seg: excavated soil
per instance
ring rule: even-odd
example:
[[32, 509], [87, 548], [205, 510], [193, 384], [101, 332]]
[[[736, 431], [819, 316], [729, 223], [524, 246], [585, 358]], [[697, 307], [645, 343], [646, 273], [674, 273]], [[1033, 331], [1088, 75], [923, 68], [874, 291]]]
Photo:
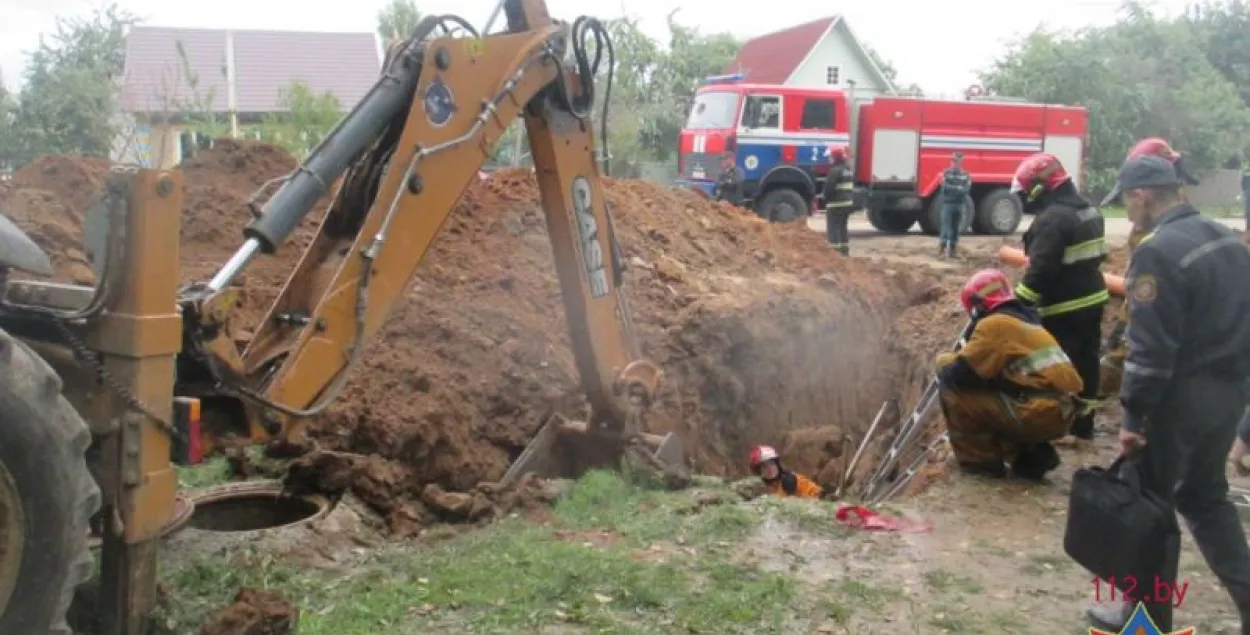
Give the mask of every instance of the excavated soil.
[[236, 595], [231, 604], [210, 616], [200, 629], [200, 635], [288, 635], [297, 632], [299, 613], [299, 609], [290, 603], [277, 591], [243, 588]]
[[[886, 398], [909, 400], [926, 374], [913, 363], [934, 351], [933, 343], [953, 339], [950, 316], [957, 312], [933, 273], [907, 271], [838, 256], [802, 225], [774, 226], [736, 208], [642, 182], [607, 179], [606, 191], [629, 270], [630, 298], [642, 352], [665, 371], [664, 385], [648, 421], [653, 430], [681, 435], [695, 471], [728, 476], [742, 475], [748, 446], [762, 442], [781, 444], [788, 430], [831, 427], [857, 438]], [[411, 290], [372, 345], [342, 397], [314, 427], [322, 447], [334, 456], [364, 455], [352, 460], [309, 459], [352, 475], [347, 484], [402, 526], [429, 515], [472, 517], [480, 483], [496, 481], [552, 412], [580, 419], [585, 413], [535, 181], [529, 172], [499, 172], [467, 191], [419, 270]], [[241, 228], [249, 221], [248, 198], [260, 185], [295, 168], [294, 159], [270, 145], [225, 141], [183, 163], [185, 193], [181, 250], [184, 283], [209, 276], [241, 243]], [[96, 161], [51, 156], [21, 170], [1, 204], [8, 211], [13, 200], [46, 199], [45, 207], [12, 214], [52, 253], [64, 252], [80, 240], [82, 217], [109, 166]], [[255, 322], [277, 294], [315, 230], [317, 218], [310, 218], [275, 256], [259, 259], [245, 272], [242, 322]], [[65, 232], [43, 230], [49, 218], [64, 219]], [[78, 281], [71, 267], [61, 266], [59, 278]], [[449, 503], [439, 492], [470, 496]], [[831, 457], [812, 457], [814, 471]], [[342, 484], [343, 476], [329, 473], [324, 479]], [[401, 498], [408, 508], [383, 501]]]

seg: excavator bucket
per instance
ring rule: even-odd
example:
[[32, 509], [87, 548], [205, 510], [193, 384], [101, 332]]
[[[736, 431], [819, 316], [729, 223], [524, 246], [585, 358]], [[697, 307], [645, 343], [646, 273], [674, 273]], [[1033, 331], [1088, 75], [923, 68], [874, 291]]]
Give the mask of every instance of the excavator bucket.
[[[589, 424], [579, 421], [571, 421], [557, 414], [552, 416], [543, 426], [510, 467], [500, 482], [501, 487], [508, 487], [526, 474], [532, 473], [545, 478], [559, 476], [558, 464], [553, 460], [552, 450], [562, 436], [574, 434], [583, 435], [588, 433]], [[684, 465], [684, 449], [681, 439], [670, 431], [664, 435], [644, 434], [640, 435], [640, 440], [648, 452], [652, 462], [660, 466], [669, 466], [681, 469]]]

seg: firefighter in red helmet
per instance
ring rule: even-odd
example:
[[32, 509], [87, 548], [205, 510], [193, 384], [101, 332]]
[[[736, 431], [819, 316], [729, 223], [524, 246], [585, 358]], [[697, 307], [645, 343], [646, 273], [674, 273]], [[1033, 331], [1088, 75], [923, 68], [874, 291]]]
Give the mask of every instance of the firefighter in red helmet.
[[[1108, 252], [1105, 236], [1105, 223], [1100, 211], [1081, 195], [1059, 159], [1050, 153], [1038, 153], [1027, 158], [1017, 167], [1011, 188], [1023, 199], [1026, 211], [1037, 213], [1035, 219], [1024, 235], [1024, 250], [1030, 261], [1024, 276], [1014, 291], [1018, 298], [1035, 306], [1045, 327], [1063, 348], [1082, 379], [1084, 404], [1094, 404], [1099, 397], [1101, 334], [1102, 315], [1110, 297], [1100, 267]], [[1072, 434], [1079, 439], [1092, 440], [1094, 435], [1094, 411], [1084, 406], [1072, 426]]]
[[768, 488], [771, 494], [781, 497], [795, 497], [811, 499], [819, 499], [823, 493], [821, 487], [808, 478], [783, 467], [778, 452], [771, 446], [762, 445], [752, 448], [749, 459], [752, 472], [758, 476]]
[[[1124, 359], [1127, 353], [1127, 344], [1124, 336], [1127, 331], [1128, 321], [1127, 303], [1123, 303], [1119, 309], [1117, 319], [1102, 347], [1100, 390], [1107, 394], [1117, 394], [1122, 380]], [[1197, 185], [1201, 182], [1186, 169], [1180, 152], [1174, 150], [1168, 142], [1160, 138], [1154, 137], [1141, 140], [1130, 149], [1126, 157], [1126, 161], [1143, 156], [1156, 156], [1171, 162], [1179, 178], [1187, 185]], [[1131, 254], [1146, 235], [1146, 232], [1134, 226], [1129, 235], [1128, 244]], [[1102, 207], [1120, 203], [1122, 190], [1118, 182], [1102, 202]], [[1181, 194], [1182, 200], [1186, 200], [1183, 188]]]
[[846, 146], [835, 145], [827, 148], [827, 155], [830, 165], [823, 190], [826, 212], [827, 239], [829, 246], [835, 249], [845, 256], [849, 255], [849, 217], [854, 210], [853, 189], [854, 185], [849, 150]]
[[969, 473], [999, 477], [1006, 475], [1009, 464], [1012, 473], [1022, 478], [1039, 479], [1060, 464], [1058, 453], [1050, 442], [1065, 435], [1077, 412], [1082, 379], [1056, 339], [1039, 324], [1041, 319], [1035, 309], [1017, 299], [1004, 272], [988, 268], [971, 276], [963, 287], [960, 302], [975, 322], [966, 344], [959, 350], [938, 355], [939, 399], [946, 422], [951, 447], [961, 467]]

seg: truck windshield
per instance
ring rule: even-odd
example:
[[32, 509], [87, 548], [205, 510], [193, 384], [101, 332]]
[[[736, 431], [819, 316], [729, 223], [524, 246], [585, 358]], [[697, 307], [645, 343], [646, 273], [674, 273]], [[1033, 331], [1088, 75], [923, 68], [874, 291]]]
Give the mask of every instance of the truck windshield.
[[738, 94], [731, 92], [708, 92], [697, 95], [685, 127], [689, 129], [722, 129], [735, 127], [736, 123], [738, 100]]

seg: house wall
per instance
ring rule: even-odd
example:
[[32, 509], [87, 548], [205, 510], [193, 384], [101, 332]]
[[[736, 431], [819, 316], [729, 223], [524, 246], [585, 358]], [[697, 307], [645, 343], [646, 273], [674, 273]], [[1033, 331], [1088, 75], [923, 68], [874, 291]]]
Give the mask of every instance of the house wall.
[[129, 125], [125, 126], [114, 146], [112, 160], [119, 163], [130, 164], [148, 168], [161, 169], [173, 168], [180, 163], [181, 151], [180, 134], [182, 130], [178, 124], [152, 124], [141, 116], [130, 120]]
[[786, 84], [792, 86], [814, 88], [829, 88], [834, 87], [827, 83], [827, 70], [830, 65], [840, 66], [840, 82], [836, 87], [848, 88], [847, 80], [854, 80], [856, 93], [866, 96], [884, 94], [888, 93], [888, 86], [884, 85], [872, 70], [868, 62], [860, 52], [851, 35], [840, 22], [816, 45], [811, 53], [789, 78]]

